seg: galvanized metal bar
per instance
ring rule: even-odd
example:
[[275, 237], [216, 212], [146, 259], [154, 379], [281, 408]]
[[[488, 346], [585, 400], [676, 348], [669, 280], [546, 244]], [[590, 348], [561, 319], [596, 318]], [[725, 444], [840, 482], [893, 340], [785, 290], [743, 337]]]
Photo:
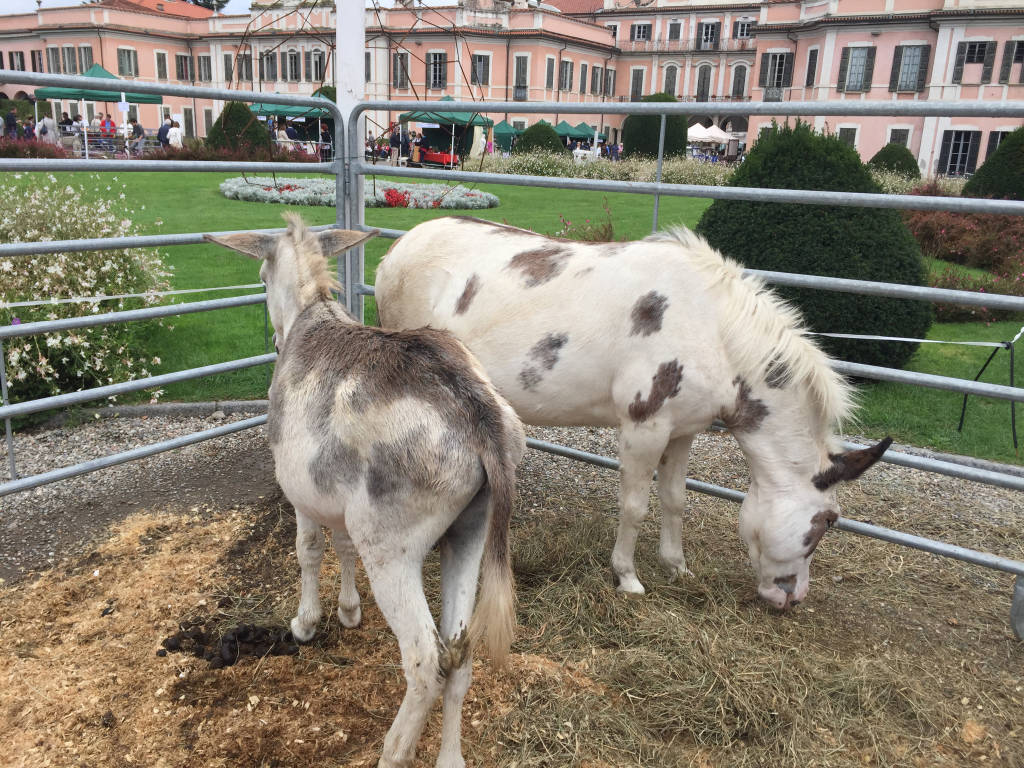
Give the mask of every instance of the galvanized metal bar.
[[[721, 199], [792, 204], [920, 210], [939, 210], [966, 213], [983, 213], [1013, 215], [1024, 215], [1024, 201], [824, 191], [693, 185], [556, 177], [401, 167], [388, 168], [387, 176], [452, 181], [468, 184], [482, 183], [577, 190]], [[354, 164], [359, 174], [368, 175], [380, 172], [371, 164], [359, 159]]]
[[[11, 419], [8, 417], [4, 419], [10, 476], [11, 480], [16, 480], [18, 476], [16, 466]], [[9, 404], [7, 379], [6, 374], [6, 360], [2, 341], [0, 341], [0, 406], [5, 407]]]
[[[1024, 117], [1024, 101], [985, 102], [975, 101], [810, 101], [713, 103], [713, 113], [723, 116], [850, 116], [1019, 117]], [[595, 102], [587, 103], [498, 101], [494, 102], [452, 101], [444, 104], [444, 110], [487, 113], [538, 113], [557, 112], [568, 115], [621, 114], [658, 115], [702, 115], [710, 111], [708, 102]], [[423, 109], [424, 102], [411, 100], [387, 101], [363, 101], [354, 109], [354, 114], [373, 110], [402, 112]]]
[[261, 355], [213, 364], [124, 382], [7, 405], [0, 407], [0, 418], [10, 418], [53, 409], [66, 407], [89, 401], [146, 389], [156, 388], [169, 384], [243, 369], [271, 363], [278, 357], [275, 353]]
[[266, 422], [268, 416], [264, 414], [255, 417], [137, 448], [43, 473], [0, 484], [0, 497], [125, 463], [207, 440], [259, 426]]
[[911, 371], [833, 360], [831, 364], [834, 370], [849, 376], [917, 385], [940, 390], [959, 392], [1017, 402], [1024, 402], [1024, 388], [978, 382]]
[[261, 293], [196, 302], [190, 302], [99, 314], [28, 323], [0, 327], [0, 339], [21, 337], [65, 330], [106, 325], [123, 322], [145, 320], [236, 307], [265, 303], [266, 299], [265, 293]]
[[[269, 94], [261, 91], [241, 90], [222, 88], [131, 81], [130, 92], [136, 93], [179, 96], [189, 98], [206, 98], [225, 101], [264, 102], [271, 97], [274, 104], [327, 109], [335, 118], [343, 121], [345, 116], [334, 102], [310, 95], [281, 93]], [[91, 89], [109, 91], [112, 83], [109, 79], [85, 77], [80, 75], [61, 75], [0, 69], [0, 83], [8, 83], [35, 86], [52, 86]]]
[[[56, 240], [0, 244], [0, 257], [75, 252], [189, 245], [205, 244], [204, 234], [224, 236], [241, 232], [256, 232], [266, 234], [275, 234], [284, 232], [285, 228], [270, 228], [250, 230], [233, 230], [204, 233], [199, 232], [161, 235], [145, 235], [107, 238], [91, 238], [71, 240]], [[320, 231], [335, 228], [337, 224], [310, 226], [309, 230]]]
[[[663, 113], [660, 118], [659, 138], [657, 159], [656, 176], [656, 184], [660, 186], [662, 179], [665, 137], [667, 116]], [[653, 211], [652, 234], [657, 232], [659, 215], [660, 194], [656, 192], [654, 195], [653, 206]]]
[[[1024, 576], [1024, 562], [986, 553], [847, 518], [842, 516], [835, 522], [835, 527], [841, 530], [890, 542], [993, 569]], [[529, 447], [609, 469], [619, 469], [619, 462], [610, 458], [535, 439], [528, 438], [526, 443]], [[709, 494], [725, 499], [740, 502], [747, 496], [742, 492], [688, 479], [686, 485], [687, 489]]]
[[84, 159], [0, 158], [0, 171], [18, 172], [51, 171], [67, 172], [72, 171], [151, 172], [155, 171], [178, 172], [238, 172], [299, 173], [330, 173], [333, 168], [332, 163], [314, 162], [286, 162], [171, 160], [157, 160], [135, 159], [128, 160], [106, 159]]
[[1011, 606], [1011, 625], [1017, 638], [1024, 640], [1024, 576], [1018, 575], [1015, 581], [1014, 591]]

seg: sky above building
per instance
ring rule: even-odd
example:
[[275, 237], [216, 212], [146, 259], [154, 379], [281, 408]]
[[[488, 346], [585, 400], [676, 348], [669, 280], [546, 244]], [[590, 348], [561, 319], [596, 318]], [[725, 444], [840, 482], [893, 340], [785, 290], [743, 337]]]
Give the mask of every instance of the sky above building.
[[[37, 7], [36, 0], [0, 0], [0, 15], [14, 14], [34, 11]], [[248, 13], [250, 0], [231, 0], [223, 11], [227, 13]], [[85, 4], [80, 0], [43, 0], [42, 7], [47, 8], [64, 7]]]

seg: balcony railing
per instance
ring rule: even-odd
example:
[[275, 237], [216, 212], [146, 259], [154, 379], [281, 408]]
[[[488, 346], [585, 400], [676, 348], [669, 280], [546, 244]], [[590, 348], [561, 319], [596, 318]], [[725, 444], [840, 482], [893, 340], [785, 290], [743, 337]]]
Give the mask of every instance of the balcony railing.
[[781, 87], [765, 87], [763, 99], [766, 102], [783, 102], [786, 89]]
[[528, 101], [528, 87], [524, 86], [516, 85], [513, 89], [513, 101]]
[[696, 41], [692, 43], [688, 40], [669, 40], [619, 41], [618, 46], [623, 53], [694, 53], [718, 51], [723, 52], [739, 52], [746, 51], [753, 52], [756, 48], [755, 39], [732, 39], [713, 42]]

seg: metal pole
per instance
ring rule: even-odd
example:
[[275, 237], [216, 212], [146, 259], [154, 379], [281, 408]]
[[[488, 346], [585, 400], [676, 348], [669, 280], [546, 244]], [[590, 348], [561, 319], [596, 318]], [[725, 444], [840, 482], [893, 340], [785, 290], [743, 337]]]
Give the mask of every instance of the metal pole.
[[[657, 160], [656, 179], [657, 184], [661, 183], [662, 177], [666, 124], [667, 116], [663, 113], [660, 120], [659, 141]], [[657, 190], [654, 194], [652, 234], [657, 232], [658, 226], [660, 196]]]
[[1011, 608], [1011, 625], [1017, 638], [1024, 640], [1024, 576], [1018, 575], [1015, 581], [1015, 585]]
[[[10, 476], [11, 481], [18, 479], [15, 462], [13, 438], [11, 422], [10, 418], [5, 418], [6, 441], [8, 453]], [[5, 408], [9, 403], [5, 359], [2, 341], [0, 341], [0, 401]]]
[[[336, 26], [335, 69], [337, 88], [337, 107], [347, 117], [364, 98], [365, 88], [362, 59], [365, 48], [365, 14], [364, 3], [358, 2], [335, 0]], [[364, 248], [359, 246], [338, 257], [346, 260], [344, 289], [347, 307], [356, 319], [362, 322], [364, 306], [363, 296], [354, 290], [357, 284], [364, 282]], [[338, 222], [344, 221], [344, 210], [348, 209], [348, 227], [354, 229], [363, 222], [363, 182], [361, 177], [352, 177], [349, 182], [347, 191], [342, 187], [343, 197], [338, 208]], [[361, 154], [356, 154], [358, 149], [358, 138], [364, 134], [361, 121], [356, 121], [355, 125], [350, 127], [348, 165], [362, 159]], [[345, 166], [341, 166], [341, 170], [344, 177]]]

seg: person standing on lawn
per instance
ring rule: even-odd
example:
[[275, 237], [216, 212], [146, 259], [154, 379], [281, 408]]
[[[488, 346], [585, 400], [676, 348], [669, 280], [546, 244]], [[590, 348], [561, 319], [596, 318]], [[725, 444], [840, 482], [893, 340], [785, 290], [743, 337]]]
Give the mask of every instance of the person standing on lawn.
[[131, 127], [129, 140], [129, 155], [133, 155], [142, 156], [145, 142], [145, 132], [143, 127], [136, 118], [133, 117], [128, 120]]
[[159, 129], [157, 134], [157, 138], [161, 145], [164, 149], [168, 148], [170, 143], [168, 138], [168, 134], [172, 125], [172, 121], [170, 117], [166, 117]]

